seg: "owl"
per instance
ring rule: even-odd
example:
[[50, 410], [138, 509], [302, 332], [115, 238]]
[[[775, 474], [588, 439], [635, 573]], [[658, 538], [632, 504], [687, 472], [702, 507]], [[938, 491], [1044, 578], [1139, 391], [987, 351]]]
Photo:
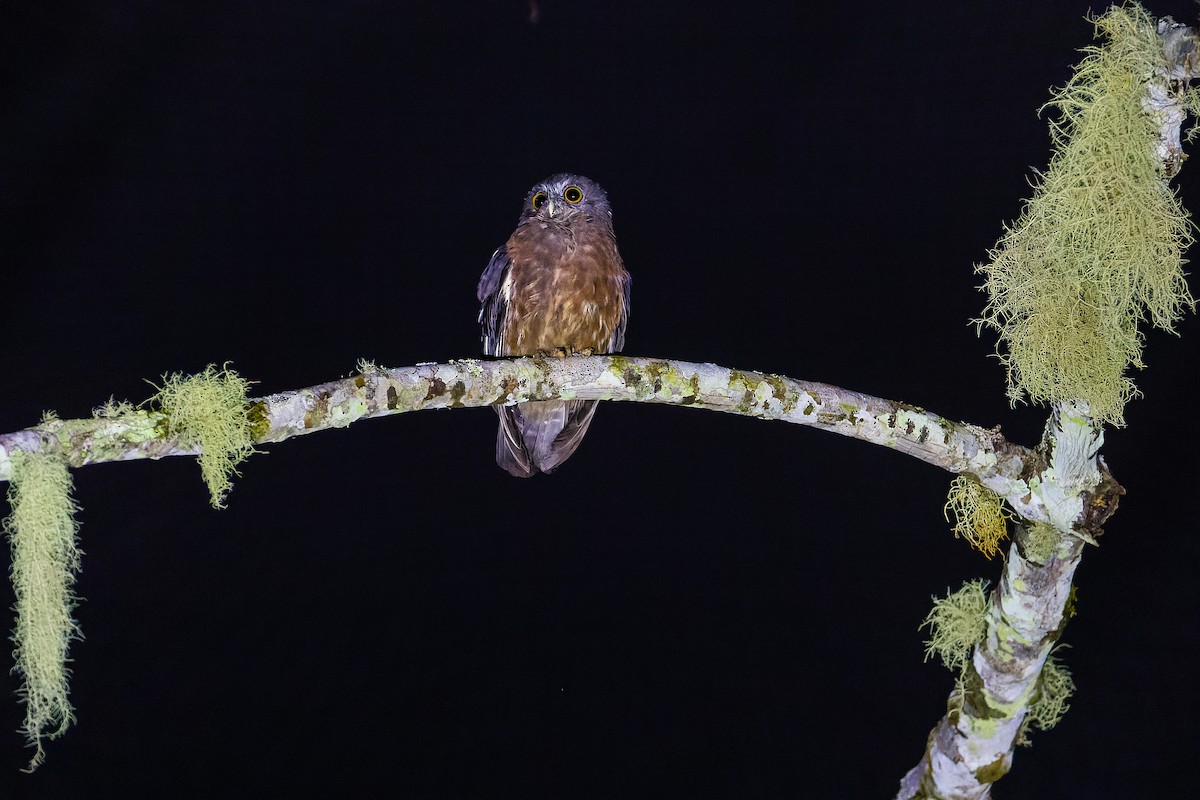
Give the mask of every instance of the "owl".
[[[623, 346], [629, 313], [630, 279], [617, 248], [608, 199], [603, 189], [587, 177], [557, 173], [530, 188], [513, 234], [492, 256], [478, 283], [477, 295], [484, 353], [494, 356], [517, 356], [556, 351], [606, 353], [619, 352]], [[495, 453], [499, 466], [518, 478], [554, 470], [577, 449], [595, 413], [597, 401], [554, 400], [495, 407], [500, 419]]]

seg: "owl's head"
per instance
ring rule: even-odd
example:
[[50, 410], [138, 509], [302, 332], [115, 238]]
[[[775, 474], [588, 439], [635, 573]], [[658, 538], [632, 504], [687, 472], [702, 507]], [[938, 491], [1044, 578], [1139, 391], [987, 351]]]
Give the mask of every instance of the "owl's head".
[[611, 226], [611, 211], [605, 191], [591, 179], [577, 175], [562, 173], [547, 178], [533, 186], [527, 194], [520, 221], [525, 222], [537, 219], [567, 224], [581, 215], [592, 221]]

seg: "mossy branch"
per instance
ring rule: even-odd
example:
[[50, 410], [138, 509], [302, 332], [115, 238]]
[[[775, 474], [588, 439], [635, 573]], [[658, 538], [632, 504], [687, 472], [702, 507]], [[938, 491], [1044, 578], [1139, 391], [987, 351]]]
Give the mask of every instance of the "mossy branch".
[[[1053, 642], [1062, 618], [1054, 614], [1053, 601], [1067, 589], [1084, 540], [1094, 540], [1121, 492], [1095, 453], [1100, 441], [1088, 418], [1068, 405], [1057, 410], [1036, 450], [1009, 443], [997, 431], [951, 421], [917, 407], [824, 384], [706, 364], [611, 355], [448, 362], [388, 370], [364, 364], [362, 374], [304, 389], [240, 401], [240, 419], [255, 444], [271, 443], [376, 417], [421, 410], [478, 407], [559, 398], [666, 403], [811, 426], [895, 449], [947, 470], [966, 475], [1004, 497], [1020, 514], [1043, 523], [1037, 559], [1023, 556], [1026, 538], [1019, 532], [1008, 562], [1022, 566], [1019, 578], [1002, 580], [989, 606], [988, 645], [980, 645], [967, 675], [980, 676], [978, 682], [966, 681], [958, 720], [971, 719], [971, 709], [1010, 695], [1005, 670], [1016, 671], [1030, 690], [1019, 697], [1028, 702], [1045, 654], [1038, 648], [1013, 659], [1022, 642]], [[199, 439], [172, 424], [171, 410], [138, 409], [110, 403], [92, 418], [81, 420], [46, 419], [34, 428], [0, 436], [0, 477], [9, 477], [14, 461], [41, 452], [62, 465], [79, 466], [105, 461], [197, 454], [204, 450]], [[1012, 736], [1015, 741], [1022, 714], [1014, 704]], [[989, 672], [992, 652], [1004, 663]], [[230, 403], [223, 403], [219, 416], [228, 417]], [[229, 443], [219, 436], [215, 447], [226, 449]], [[1029, 608], [1047, 608], [1028, 619]]]
[[164, 376], [162, 385], [148, 404], [166, 414], [166, 435], [177, 439], [187, 449], [199, 447], [199, 461], [203, 478], [210, 492], [211, 502], [215, 508], [224, 508], [224, 497], [232, 487], [231, 477], [237, 474], [237, 465], [254, 453], [250, 421], [246, 413], [249, 383], [226, 366], [219, 369], [210, 364], [204, 371], [196, 375], [173, 374]]
[[[1088, 49], [1073, 78], [1049, 103], [1060, 113], [1051, 125], [1055, 153], [1018, 221], [1008, 228], [983, 268], [990, 300], [980, 322], [999, 331], [1011, 399], [1050, 403], [1053, 412], [1039, 451], [1050, 461], [1033, 481], [1057, 488], [1044, 494], [1048, 515], [1042, 520], [1021, 512], [1031, 524], [1019, 526], [1000, 581], [987, 606], [986, 629], [951, 696], [946, 714], [931, 733], [923, 760], [903, 778], [897, 798], [983, 798], [1011, 766], [1014, 745], [1026, 742], [1029, 726], [1050, 727], [1061, 715], [1072, 686], [1070, 677], [1049, 655], [1071, 613], [1072, 580], [1084, 547], [1115, 508], [1120, 491], [1106, 492], [1107, 472], [1097, 454], [1103, 439], [1102, 424], [1123, 424], [1123, 406], [1137, 391], [1126, 372], [1141, 365], [1142, 323], [1168, 329], [1193, 302], [1182, 273], [1183, 251], [1192, 243], [1194, 227], [1167, 182], [1181, 166], [1180, 129], [1187, 111], [1197, 112], [1200, 102], [1188, 83], [1200, 67], [1197, 33], [1166, 18], [1155, 23], [1141, 7], [1134, 4], [1111, 9], [1095, 22], [1106, 43]], [[1079, 490], [1086, 492], [1082, 523], [1074, 518]]]
[[[1091, 490], [1104, 485], [1107, 493], [1120, 491], [1114, 482], [1102, 483], [1100, 471], [1092, 475], [1092, 486], [1078, 485], [1065, 494], [1060, 483], [1040, 478], [1049, 463], [1039, 452], [1007, 442], [999, 431], [950, 420], [910, 404], [883, 399], [826, 384], [699, 363], [610, 355], [496, 360], [465, 360], [392, 369], [371, 368], [361, 374], [308, 388], [245, 400], [244, 413], [253, 446], [271, 443], [372, 418], [420, 410], [477, 407], [559, 398], [595, 399], [671, 404], [810, 426], [895, 449], [957, 474], [968, 474], [1005, 499], [1021, 514], [1032, 521], [1047, 521], [1064, 530], [1089, 523], [1084, 513]], [[78, 420], [51, 419], [26, 430], [0, 436], [0, 481], [9, 477], [10, 455], [16, 451], [52, 451], [72, 468], [105, 461], [198, 454], [204, 451], [194, 438], [175, 431], [168, 411], [140, 410], [120, 415]]]
[[[1068, 617], [1072, 581], [1085, 545], [1080, 538], [1059, 535], [1042, 564], [1029, 558], [1025, 548], [1029, 531], [1021, 526], [1010, 549], [1001, 579], [981, 609], [980, 583], [970, 583], [959, 593], [939, 602], [926, 622], [934, 629], [929, 648], [960, 673], [947, 704], [947, 711], [930, 735], [925, 756], [903, 779], [897, 798], [987, 798], [990, 785], [1010, 771], [1014, 746], [1026, 743], [1030, 724], [1044, 729], [1054, 724], [1065, 710], [1065, 701], [1072, 688], [1068, 674], [1049, 659]], [[964, 642], [973, 636], [979, 637], [969, 660], [965, 660]]]

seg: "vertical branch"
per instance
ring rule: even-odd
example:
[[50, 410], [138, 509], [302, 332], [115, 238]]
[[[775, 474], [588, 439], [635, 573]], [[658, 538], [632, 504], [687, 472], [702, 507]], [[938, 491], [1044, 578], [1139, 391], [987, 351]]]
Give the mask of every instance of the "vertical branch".
[[[1199, 64], [1195, 32], [1166, 18], [1156, 23], [1135, 4], [1112, 9], [1095, 23], [1110, 41], [1090, 49], [1070, 82], [1052, 100], [1062, 116], [1050, 125], [1056, 153], [1017, 223], [1008, 229], [985, 269], [990, 298], [983, 322], [996, 328], [1007, 346], [1011, 397], [1051, 403], [1052, 411], [1039, 451], [1043, 467], [1028, 479], [1029, 495], [1039, 498], [1050, 526], [1041, 526], [1036, 546], [1028, 528], [1020, 529], [988, 608], [986, 633], [927, 743], [925, 758], [902, 779], [898, 798], [978, 799], [989, 796], [991, 784], [1010, 770], [1014, 745], [1021, 740], [1047, 659], [1066, 622], [1073, 576], [1085, 542], [1094, 542], [1121, 493], [1098, 456], [1104, 423], [1123, 424], [1123, 406], [1136, 393], [1127, 370], [1141, 364], [1141, 322], [1169, 329], [1184, 308], [1193, 306], [1181, 268], [1183, 252], [1193, 241], [1191, 222], [1164, 180], [1176, 174], [1183, 160], [1178, 134], [1187, 110], [1197, 108], [1196, 94], [1187, 87]], [[1010, 504], [1029, 519], [1028, 513], [1010, 497]]]
[[[1031, 704], [1036, 699], [1041, 672], [1066, 623], [1073, 576], [1080, 561], [1085, 541], [1093, 535], [1076, 527], [1082, 520], [1088, 528], [1095, 522], [1089, 488], [1104, 484], [1098, 455], [1099, 431], [1079, 407], [1060, 403], [1049, 421], [1041, 448], [1049, 465], [1039, 476], [1058, 538], [1048, 552], [1030, 545], [1028, 528], [1021, 526], [1011, 546], [1001, 579], [991, 595], [986, 618], [986, 632], [964, 673], [962, 689], [950, 694], [946, 712], [929, 737], [925, 758], [901, 780], [900, 800], [923, 797], [969, 800], [988, 797], [991, 784], [1010, 770], [1014, 749], [1026, 727]], [[1106, 497], [1109, 508], [1116, 504]]]

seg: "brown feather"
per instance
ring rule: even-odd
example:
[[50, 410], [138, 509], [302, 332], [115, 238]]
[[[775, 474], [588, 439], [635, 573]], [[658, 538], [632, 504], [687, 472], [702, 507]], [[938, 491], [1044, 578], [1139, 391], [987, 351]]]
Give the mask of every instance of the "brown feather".
[[595, 227], [578, 225], [567, 228], [539, 221], [519, 227], [506, 244], [512, 263], [508, 275], [510, 298], [504, 325], [503, 341], [511, 355], [527, 355], [558, 348], [591, 349], [598, 353], [609, 353], [623, 314], [623, 285], [625, 271], [613, 238]]

